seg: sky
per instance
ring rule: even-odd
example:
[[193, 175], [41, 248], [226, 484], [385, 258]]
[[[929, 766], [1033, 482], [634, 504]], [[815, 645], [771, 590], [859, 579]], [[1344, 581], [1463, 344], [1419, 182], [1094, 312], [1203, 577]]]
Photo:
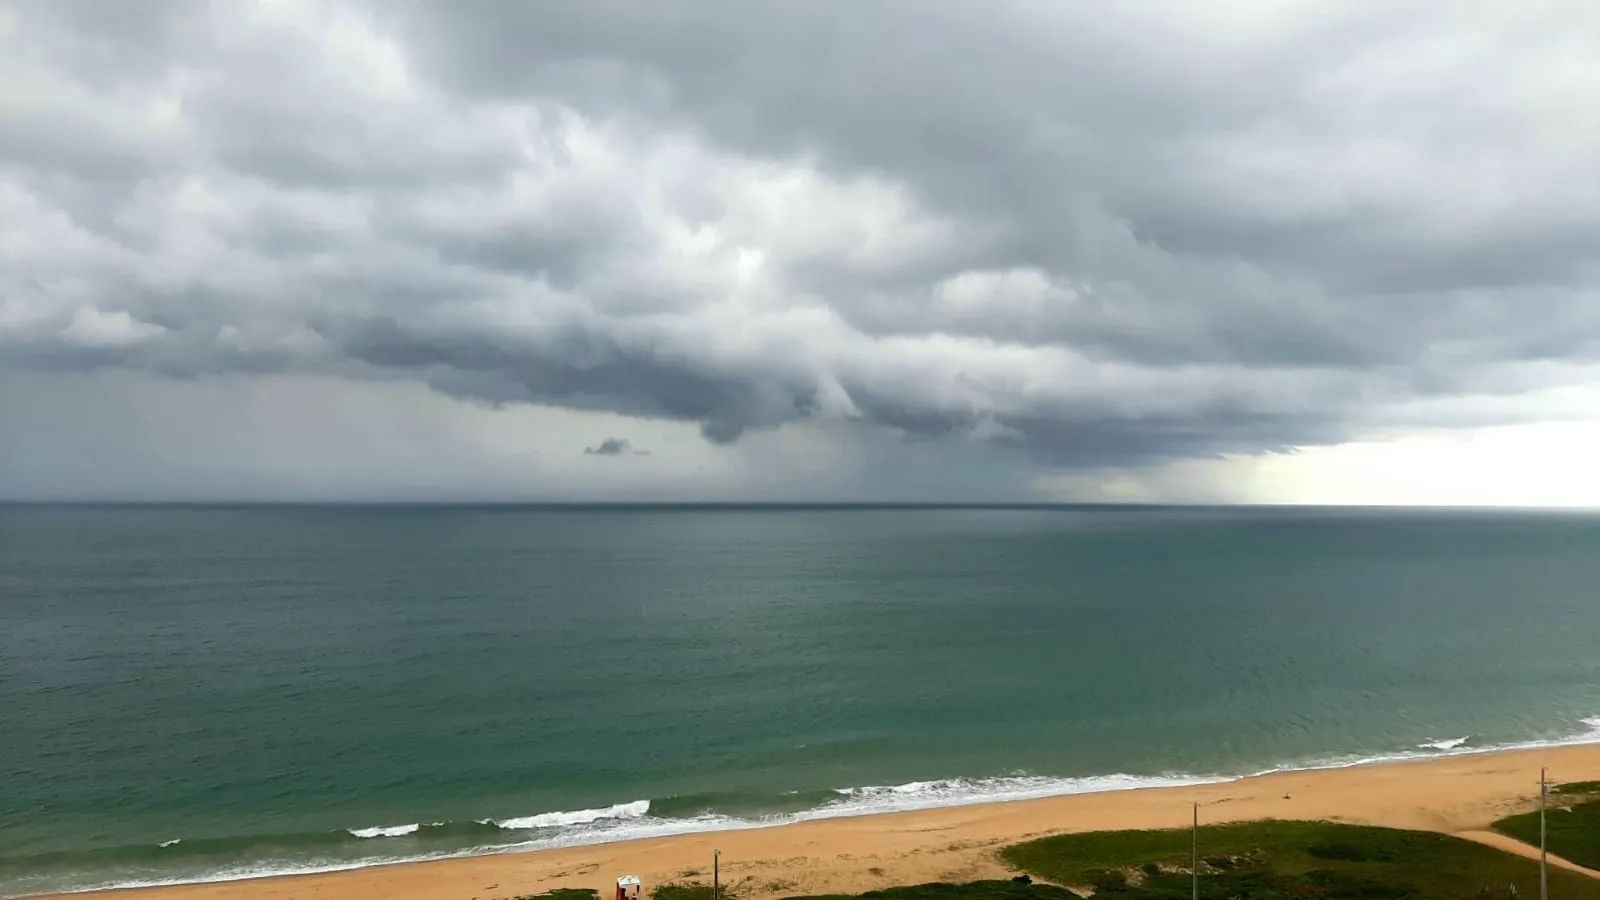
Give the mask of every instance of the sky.
[[1600, 6], [1586, 0], [1140, 0], [1124, 3], [917, 0], [682, 2], [467, 0], [0, 0], [0, 498], [29, 500], [1028, 501], [1600, 506], [1600, 114]]

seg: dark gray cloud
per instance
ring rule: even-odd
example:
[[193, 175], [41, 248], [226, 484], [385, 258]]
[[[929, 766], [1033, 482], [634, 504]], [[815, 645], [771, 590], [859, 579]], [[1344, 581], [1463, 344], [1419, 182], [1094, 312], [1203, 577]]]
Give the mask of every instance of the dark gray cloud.
[[649, 455], [649, 451], [636, 449], [628, 439], [614, 438], [605, 438], [600, 444], [584, 448], [584, 455], [608, 457]]
[[48, 371], [122, 368], [193, 379], [221, 373], [295, 373], [420, 382], [448, 395], [493, 404], [527, 402], [690, 422], [715, 444], [798, 423], [850, 422], [912, 438], [985, 445], [1063, 468], [1141, 463], [1342, 442], [1372, 427], [1436, 424], [1438, 401], [1460, 425], [1517, 420], [1498, 398], [1593, 381], [1600, 358], [1600, 134], [1577, 100], [1600, 76], [1591, 5], [1548, 2], [1505, 29], [1494, 4], [1337, 2], [1098, 5], [955, 2], [550, 4], [418, 1], [393, 3], [158, 4], [145, 16], [102, 15], [101, 4], [21, 2], [0, 13], [0, 36], [21, 101], [0, 108], [1, 364]]

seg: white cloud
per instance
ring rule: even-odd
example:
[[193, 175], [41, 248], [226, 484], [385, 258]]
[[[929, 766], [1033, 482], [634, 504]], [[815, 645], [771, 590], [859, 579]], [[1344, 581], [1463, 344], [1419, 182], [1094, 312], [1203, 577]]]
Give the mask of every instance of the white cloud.
[[85, 307], [75, 311], [61, 335], [69, 342], [83, 347], [127, 347], [148, 341], [166, 330], [161, 326], [137, 320], [125, 311], [119, 310], [108, 313]]
[[1600, 458], [1600, 418], [1583, 421], [1547, 422], [1458, 430], [1423, 430], [1383, 440], [1359, 440], [1331, 446], [1297, 448], [1290, 452], [1183, 461], [1143, 470], [1109, 470], [1040, 477], [1034, 485], [1043, 497], [1058, 500], [1097, 500], [1105, 502], [1322, 505], [1331, 506], [1532, 507], [1600, 509], [1600, 479], [1595, 478], [1595, 461]]
[[1594, 462], [1600, 458], [1600, 419], [1586, 422], [1535, 423], [1469, 430], [1465, 432], [1424, 432], [1385, 442], [1356, 442], [1330, 447], [1309, 448], [1293, 456], [1271, 456], [1251, 461], [1250, 496], [1258, 502], [1372, 505], [1566, 507], [1600, 508], [1600, 479], [1594, 478]]

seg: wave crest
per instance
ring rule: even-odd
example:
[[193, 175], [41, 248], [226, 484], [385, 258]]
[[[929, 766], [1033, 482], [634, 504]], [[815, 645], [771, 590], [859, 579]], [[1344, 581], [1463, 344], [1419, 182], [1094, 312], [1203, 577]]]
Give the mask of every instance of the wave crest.
[[959, 778], [909, 782], [897, 785], [853, 787], [836, 790], [841, 799], [795, 816], [797, 820], [844, 817], [900, 811], [1146, 788], [1188, 786], [1219, 783], [1231, 780], [1228, 776], [1167, 775], [1139, 776], [1124, 774], [1068, 778], [1019, 774], [992, 778], [974, 779]]
[[588, 824], [604, 820], [618, 820], [635, 819], [648, 815], [651, 802], [647, 799], [618, 804], [603, 808], [552, 812], [523, 817], [496, 820], [492, 823], [505, 830], [523, 830]]
[[410, 835], [417, 833], [421, 827], [420, 823], [412, 823], [404, 825], [388, 826], [382, 826], [366, 828], [347, 829], [348, 833], [358, 838], [396, 837]]

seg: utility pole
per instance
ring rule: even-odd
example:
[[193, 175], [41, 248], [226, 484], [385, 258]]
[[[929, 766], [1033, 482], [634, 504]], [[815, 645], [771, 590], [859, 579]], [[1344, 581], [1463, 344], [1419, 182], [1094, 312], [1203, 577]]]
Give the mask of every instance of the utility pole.
[[1191, 868], [1192, 896], [1193, 900], [1198, 900], [1199, 896], [1198, 881], [1198, 802], [1193, 802], [1192, 807], [1192, 839]]
[[719, 869], [720, 849], [714, 849], [713, 866], [713, 900], [720, 900], [720, 882]]
[[1541, 769], [1540, 787], [1540, 900], [1548, 900], [1546, 830], [1546, 799], [1548, 787], [1545, 767]]

